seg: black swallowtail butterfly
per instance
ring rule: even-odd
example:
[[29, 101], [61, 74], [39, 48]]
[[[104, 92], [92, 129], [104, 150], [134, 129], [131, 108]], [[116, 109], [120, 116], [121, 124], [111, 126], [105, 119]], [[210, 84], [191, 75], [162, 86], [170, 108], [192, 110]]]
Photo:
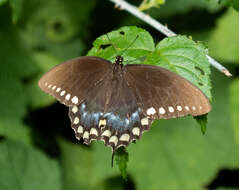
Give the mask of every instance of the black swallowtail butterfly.
[[167, 119], [189, 115], [196, 116], [205, 114], [209, 112], [211, 107], [208, 99], [201, 90], [187, 80], [176, 74], [159, 66], [155, 66], [139, 64], [131, 64], [123, 65], [123, 56], [117, 56], [113, 64], [109, 61], [93, 56], [85, 56], [67, 61], [54, 67], [41, 78], [39, 82], [40, 88], [45, 92], [53, 96], [62, 103], [69, 107], [69, 116], [72, 123], [71, 126], [74, 130], [77, 139], [83, 138], [85, 144], [89, 144], [93, 140], [103, 140], [106, 146], [111, 146], [114, 151], [121, 146], [126, 146], [134, 140], [139, 140], [144, 131], [149, 129], [153, 119]]

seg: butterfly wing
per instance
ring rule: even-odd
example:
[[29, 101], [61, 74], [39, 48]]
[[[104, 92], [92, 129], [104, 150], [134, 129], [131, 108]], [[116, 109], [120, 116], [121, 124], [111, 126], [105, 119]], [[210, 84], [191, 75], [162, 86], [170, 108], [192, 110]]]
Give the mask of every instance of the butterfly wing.
[[81, 105], [70, 107], [69, 116], [72, 122], [72, 126], [78, 139], [83, 138], [85, 144], [89, 144], [93, 140], [103, 140], [106, 146], [111, 146], [114, 150], [121, 146], [127, 146], [131, 141], [135, 139], [139, 139], [142, 134], [143, 129], [147, 129], [150, 121], [146, 118], [148, 123], [141, 123], [141, 118], [145, 118], [144, 117], [141, 110], [139, 108], [135, 96], [129, 87], [126, 80], [120, 74], [112, 75], [112, 72], [102, 81], [95, 86], [95, 88], [90, 91], [85, 100]]
[[144, 130], [148, 130], [153, 119], [170, 118], [184, 116], [190, 114], [194, 116], [204, 114], [209, 112], [211, 108], [208, 100], [204, 94], [195, 86], [185, 79], [174, 73], [160, 67], [145, 65], [127, 65], [123, 67], [119, 65], [115, 66], [110, 62], [100, 58], [86, 56], [88, 57], [82, 57], [68, 61], [53, 68], [40, 79], [39, 85], [42, 90], [54, 96], [62, 103], [69, 107], [69, 116], [72, 123], [71, 125], [78, 139], [83, 138], [84, 143], [88, 144], [93, 140], [103, 140], [107, 146], [111, 146], [114, 150], [121, 146], [127, 146], [132, 140], [140, 138]]
[[144, 65], [127, 65], [127, 79], [132, 87], [132, 89], [137, 98], [137, 100], [142, 108], [144, 113], [149, 117], [153, 119], [162, 119], [160, 118], [168, 119], [176, 117], [180, 117], [188, 115], [196, 116], [201, 115], [208, 113], [211, 109], [211, 107], [208, 99], [199, 88], [194, 85], [187, 80], [180, 76], [168, 70], [161, 67], [156, 66]]
[[42, 77], [39, 81], [39, 87], [45, 92], [53, 96], [62, 103], [68, 106], [78, 105], [82, 102], [92, 88], [98, 83], [103, 80], [106, 75], [107, 77], [107, 72], [111, 72], [112, 63], [106, 60], [97, 57], [91, 56], [84, 56], [79, 58], [73, 59], [66, 62], [58, 65], [53, 68]]

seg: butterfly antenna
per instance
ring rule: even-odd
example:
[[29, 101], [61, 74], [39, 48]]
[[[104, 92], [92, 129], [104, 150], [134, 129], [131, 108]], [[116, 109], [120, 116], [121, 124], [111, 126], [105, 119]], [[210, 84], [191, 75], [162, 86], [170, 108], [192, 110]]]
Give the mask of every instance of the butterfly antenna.
[[107, 33], [106, 34], [106, 35], [114, 50], [117, 55], [117, 51], [115, 46], [111, 40], [110, 39]]
[[136, 37], [131, 43], [121, 54], [121, 56], [134, 44], [137, 39], [138, 39], [139, 35], [136, 36]]

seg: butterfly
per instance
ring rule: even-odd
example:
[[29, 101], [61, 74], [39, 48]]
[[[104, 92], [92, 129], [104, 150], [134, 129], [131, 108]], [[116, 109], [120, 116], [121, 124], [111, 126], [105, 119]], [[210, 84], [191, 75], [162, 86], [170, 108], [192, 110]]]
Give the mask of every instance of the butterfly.
[[69, 117], [71, 121], [71, 126], [75, 133], [77, 139], [83, 138], [84, 144], [90, 144], [92, 140], [103, 140], [106, 146], [112, 147], [113, 152], [119, 147], [129, 145], [132, 141], [140, 139], [144, 131], [149, 129], [154, 119], [167, 119], [181, 117], [188, 115], [196, 116], [208, 113], [211, 109], [210, 103], [208, 99], [200, 89], [187, 80], [173, 72], [158, 66], [139, 64], [129, 64], [123, 65], [123, 56], [117, 56], [114, 63], [98, 57], [90, 56], [83, 56], [65, 62], [56, 66], [46, 73], [42, 77], [39, 81], [39, 87], [45, 92], [55, 97], [59, 102], [64, 104], [69, 107]]

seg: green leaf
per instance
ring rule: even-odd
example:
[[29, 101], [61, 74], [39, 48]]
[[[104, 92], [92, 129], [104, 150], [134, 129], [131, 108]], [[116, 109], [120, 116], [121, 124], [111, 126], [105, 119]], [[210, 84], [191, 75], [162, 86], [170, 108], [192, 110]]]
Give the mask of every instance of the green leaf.
[[[123, 27], [117, 30], [108, 33], [109, 40], [106, 35], [101, 36], [96, 39], [93, 43], [93, 48], [89, 51], [87, 55], [90, 56], [96, 56], [101, 57], [105, 59], [107, 59], [113, 62], [116, 56], [117, 55], [121, 54], [127, 47], [128, 49], [123, 55], [125, 60], [133, 60], [136, 58], [138, 58], [148, 54], [153, 51], [155, 49], [153, 40], [149, 33], [146, 31], [140, 28], [134, 27], [136, 26], [133, 26], [129, 27]], [[138, 37], [134, 44], [131, 43], [136, 39], [137, 35]], [[103, 45], [109, 45], [109, 47], [104, 48]], [[113, 47], [115, 47], [117, 52], [116, 53]]]
[[9, 0], [10, 5], [12, 9], [12, 19], [13, 23], [16, 23], [21, 15], [23, 7], [23, 1], [25, 0]]
[[237, 77], [230, 85], [230, 110], [232, 121], [232, 125], [235, 131], [235, 137], [238, 144], [239, 144], [239, 126], [238, 128], [239, 121], [239, 117], [238, 119], [239, 113], [239, 100], [238, 96], [239, 92], [239, 80]]
[[59, 167], [58, 163], [54, 160], [47, 158], [44, 154], [37, 150], [31, 147], [18, 142], [6, 140], [0, 143], [0, 169], [1, 167], [0, 174], [0, 189], [5, 190], [31, 190], [35, 189], [54, 190], [61, 190], [61, 176]]
[[231, 0], [231, 3], [234, 9], [238, 11], [239, 11], [239, 0]]
[[6, 3], [8, 0], [0, 0], [0, 6]]
[[[67, 190], [69, 189], [73, 190], [86, 189], [98, 189], [100, 188], [99, 184], [103, 182], [106, 179], [111, 177], [116, 174], [117, 169], [111, 167], [111, 157], [112, 151], [103, 146], [103, 143], [98, 142], [95, 146], [91, 146], [88, 148], [82, 145], [73, 144], [60, 139], [59, 142], [61, 147], [62, 159], [62, 164], [64, 176], [63, 180], [64, 186], [63, 190]], [[102, 148], [96, 148], [100, 146]], [[95, 157], [98, 155], [100, 157]]]
[[28, 126], [27, 126], [22, 122], [14, 118], [12, 120], [6, 119], [5, 120], [1, 119], [0, 122], [0, 136], [3, 136], [9, 138], [7, 139], [17, 140], [26, 144], [31, 144], [30, 130], [29, 130]]
[[8, 137], [12, 139], [17, 139], [26, 143], [29, 143], [30, 141], [29, 133], [29, 129], [25, 126], [21, 120], [25, 115], [26, 113], [26, 104], [27, 100], [25, 94], [23, 85], [21, 84], [19, 80], [13, 78], [12, 76], [5, 73], [1, 73], [0, 78], [0, 85], [2, 90], [0, 92], [0, 103], [1, 107], [0, 112], [0, 135], [2, 135]]
[[[25, 41], [22, 40], [19, 34], [20, 33], [18, 29], [15, 25], [13, 26], [11, 25], [1, 29], [0, 33], [1, 49], [0, 53], [1, 61], [0, 68], [2, 73], [4, 73], [5, 77], [11, 77], [9, 78], [20, 80], [25, 79], [31, 76], [37, 71], [37, 67], [33, 64], [32, 65], [33, 60], [31, 59], [30, 52], [26, 49], [25, 45]], [[13, 55], [14, 52], [14, 57]]]
[[[26, 28], [25, 26], [22, 32], [25, 42], [29, 48], [34, 50], [37, 48], [43, 49], [54, 56], [63, 61], [82, 55], [84, 49], [83, 38], [89, 34], [87, 25], [89, 25], [88, 19], [92, 10], [93, 10], [96, 1], [92, 1], [78, 0], [79, 1], [71, 0], [66, 1], [58, 0], [53, 0], [51, 1], [43, 0], [38, 2], [36, 1], [29, 1], [29, 5], [23, 11], [31, 15], [24, 15], [23, 17], [26, 22]], [[76, 10], [76, 6], [78, 11], [71, 11]]]
[[215, 0], [199, 0], [195, 1], [189, 0], [176, 0], [178, 1], [170, 0], [166, 0], [164, 5], [159, 8], [160, 9], [155, 9], [151, 11], [151, 16], [160, 18], [165, 17], [167, 18], [173, 15], [176, 15], [186, 13], [191, 11], [192, 10], [198, 10], [203, 9], [213, 13], [214, 12], [218, 11], [225, 7], [228, 3], [226, 2], [229, 0], [222, 0], [220, 4]]
[[201, 131], [203, 135], [206, 133], [207, 125], [207, 115], [208, 114], [194, 117], [200, 126], [201, 127]]
[[217, 59], [220, 60], [227, 62], [235, 62], [239, 63], [239, 37], [238, 33], [239, 29], [239, 21], [238, 23], [239, 17], [239, 13], [233, 9], [229, 9], [227, 13], [218, 21], [216, 29], [212, 32], [208, 45], [210, 48], [210, 55], [211, 55]]
[[205, 95], [211, 100], [212, 98], [210, 90], [211, 89], [210, 76], [210, 65], [206, 56], [207, 50], [200, 44], [198, 44], [188, 38], [184, 36], [178, 36], [174, 37], [170, 37], [165, 39], [158, 43], [156, 47], [156, 56], [153, 54], [152, 60], [148, 61], [148, 64], [155, 64], [163, 67], [177, 73], [185, 78], [191, 82], [204, 92]]
[[143, 11], [149, 9], [153, 7], [158, 7], [166, 2], [164, 1], [166, 0], [147, 0], [145, 1], [146, 0], [142, 1], [141, 5], [139, 6], [139, 10]]
[[125, 179], [126, 181], [127, 177], [127, 166], [128, 158], [129, 156], [127, 151], [125, 147], [120, 147], [120, 148], [116, 150], [115, 155], [115, 160], [118, 166], [120, 171], [121, 171], [121, 174], [124, 180]]
[[31, 143], [30, 136], [30, 129], [24, 124], [23, 120], [27, 113], [27, 102], [28, 98], [26, 89], [25, 88], [25, 82], [32, 75], [34, 75], [38, 68], [31, 63], [33, 63], [31, 57], [24, 47], [19, 37], [18, 32], [15, 26], [13, 27], [2, 28], [0, 33], [1, 49], [0, 54], [1, 60], [0, 69], [1, 73], [0, 78], [0, 84], [1, 88], [0, 93], [0, 103], [1, 107], [0, 112], [0, 135], [27, 143]]
[[39, 70], [38, 74], [35, 75], [34, 78], [31, 79], [27, 85], [28, 102], [30, 106], [30, 107], [34, 109], [43, 107], [53, 103], [56, 100], [51, 96], [49, 96], [42, 92], [38, 86], [38, 82], [40, 78], [43, 74], [49, 70], [54, 66], [60, 63], [60, 62], [56, 57], [51, 55], [52, 54], [44, 53], [32, 53], [32, 58], [35, 64]]
[[[132, 60], [139, 58], [146, 57], [144, 64], [148, 64], [161, 66], [170, 70], [182, 76], [190, 81], [197, 86], [206, 94], [209, 99], [212, 99], [210, 91], [211, 87], [209, 75], [210, 75], [210, 65], [206, 56], [207, 51], [202, 45], [198, 44], [184, 36], [179, 36], [166, 38], [157, 44], [156, 49], [152, 38], [149, 33], [142, 29], [133, 26], [131, 27], [123, 27], [115, 31], [108, 33], [109, 40], [106, 35], [104, 35], [96, 39], [93, 44], [94, 46], [88, 53], [87, 55], [96, 56], [104, 58], [114, 62], [115, 56], [124, 52], [123, 57], [124, 55], [125, 64], [129, 61], [131, 61], [129, 64], [138, 62]], [[137, 36], [139, 38], [131, 45]], [[115, 52], [114, 47], [115, 47], [117, 52]], [[123, 51], [127, 49], [127, 51]]]

